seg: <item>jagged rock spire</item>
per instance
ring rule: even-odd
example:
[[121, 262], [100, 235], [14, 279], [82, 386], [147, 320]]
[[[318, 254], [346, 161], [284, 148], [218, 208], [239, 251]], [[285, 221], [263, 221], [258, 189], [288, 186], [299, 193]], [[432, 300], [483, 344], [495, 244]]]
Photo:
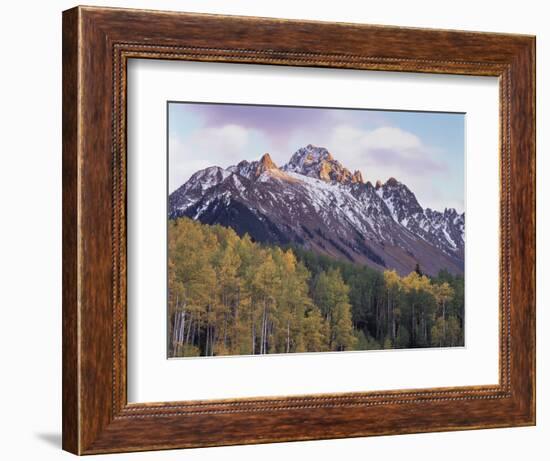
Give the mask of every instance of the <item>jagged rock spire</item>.
[[357, 183], [364, 183], [363, 177], [360, 171], [358, 170], [356, 170], [353, 174], [351, 183], [352, 182]]
[[253, 162], [256, 163], [255, 173], [255, 176], [258, 177], [263, 173], [266, 171], [271, 170], [278, 170], [277, 166], [273, 161], [270, 156], [269, 153], [265, 153], [258, 162]]
[[386, 182], [385, 185], [391, 187], [396, 187], [399, 183], [394, 177], [390, 177]]
[[274, 169], [278, 168], [276, 164], [273, 161], [269, 153], [265, 153], [261, 158], [259, 162], [261, 166], [267, 169]]
[[342, 165], [339, 161], [335, 159], [332, 155], [326, 148], [310, 144], [297, 150], [292, 156], [289, 162], [283, 167], [283, 171], [292, 172], [319, 179], [327, 182], [350, 183], [358, 183], [363, 184], [364, 182], [361, 172], [357, 171], [353, 173]]

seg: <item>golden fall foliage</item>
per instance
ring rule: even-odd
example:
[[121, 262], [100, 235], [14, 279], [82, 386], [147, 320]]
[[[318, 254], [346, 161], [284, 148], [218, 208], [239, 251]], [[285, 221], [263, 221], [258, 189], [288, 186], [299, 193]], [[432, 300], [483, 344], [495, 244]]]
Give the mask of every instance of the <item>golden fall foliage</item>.
[[204, 225], [186, 218], [169, 221], [168, 237], [169, 337], [169, 356], [173, 357], [337, 351], [408, 347], [450, 346], [463, 344], [463, 322], [456, 301], [455, 290], [447, 280], [435, 283], [429, 278], [414, 272], [402, 278], [394, 271], [386, 271], [382, 274], [373, 270], [331, 260], [297, 249], [264, 246], [252, 241], [247, 235], [240, 237], [231, 228]]

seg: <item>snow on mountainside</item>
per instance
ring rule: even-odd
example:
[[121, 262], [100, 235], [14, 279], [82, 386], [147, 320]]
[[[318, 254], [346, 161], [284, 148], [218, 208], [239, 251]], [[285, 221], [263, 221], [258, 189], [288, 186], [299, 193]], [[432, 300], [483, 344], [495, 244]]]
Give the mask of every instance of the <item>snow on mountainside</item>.
[[418, 236], [444, 251], [450, 253], [464, 252], [464, 213], [459, 214], [453, 209], [446, 209], [443, 213], [429, 209], [424, 210], [418, 202], [415, 196], [406, 185], [399, 182], [394, 178], [390, 178], [384, 185], [377, 181], [376, 192], [384, 201], [388, 207], [394, 220]]
[[295, 152], [287, 164], [279, 168], [267, 153], [258, 161], [243, 161], [226, 169], [211, 167], [197, 172], [169, 197], [169, 218], [187, 216], [207, 224], [219, 224], [233, 228], [240, 235], [247, 233], [258, 242], [299, 245], [316, 252], [381, 269], [393, 268], [402, 274], [410, 272], [418, 264], [427, 274], [435, 274], [444, 267], [453, 273], [464, 273], [464, 213], [459, 214], [452, 208], [442, 212], [422, 208], [408, 187], [391, 177], [385, 184], [378, 182], [375, 187], [369, 182], [365, 183], [359, 171], [353, 173], [336, 160], [325, 148], [309, 145]]

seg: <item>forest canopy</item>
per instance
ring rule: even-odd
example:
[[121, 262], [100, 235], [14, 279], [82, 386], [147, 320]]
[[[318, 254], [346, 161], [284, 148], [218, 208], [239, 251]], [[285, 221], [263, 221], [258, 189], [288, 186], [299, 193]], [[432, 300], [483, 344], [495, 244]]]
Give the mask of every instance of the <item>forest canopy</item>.
[[187, 218], [180, 218], [168, 222], [169, 356], [175, 357], [335, 351], [404, 348], [456, 346], [464, 345], [464, 278], [442, 271], [434, 279], [423, 275], [420, 268], [402, 278], [394, 271], [380, 271], [319, 255], [300, 248], [285, 248], [265, 246], [252, 241], [248, 235], [240, 237], [231, 228], [205, 225]]

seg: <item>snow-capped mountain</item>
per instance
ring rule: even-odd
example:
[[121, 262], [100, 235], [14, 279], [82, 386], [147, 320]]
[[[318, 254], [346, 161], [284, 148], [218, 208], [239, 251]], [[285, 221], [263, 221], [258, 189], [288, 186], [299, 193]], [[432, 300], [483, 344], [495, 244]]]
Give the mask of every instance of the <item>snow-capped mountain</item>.
[[385, 185], [378, 181], [376, 185], [376, 192], [385, 202], [394, 220], [416, 235], [429, 242], [443, 251], [455, 254], [464, 254], [464, 241], [465, 219], [464, 213], [458, 214], [454, 208], [446, 209], [442, 212], [422, 208], [414, 195], [407, 186], [399, 182], [394, 178], [389, 178]]
[[464, 273], [464, 213], [460, 214], [453, 209], [446, 209], [442, 212], [422, 208], [407, 186], [392, 178], [384, 183], [365, 183], [359, 171], [351, 172], [335, 159], [326, 148], [309, 145], [294, 153], [287, 164], [279, 168], [267, 153], [257, 161], [243, 161], [226, 169], [214, 166], [197, 172], [169, 197], [169, 218], [187, 216], [207, 224], [219, 224], [233, 228], [240, 235], [247, 233], [258, 242], [299, 245], [316, 252], [381, 269], [395, 269], [402, 274], [412, 271], [418, 263], [423, 272], [434, 275], [443, 267], [454, 273]]

